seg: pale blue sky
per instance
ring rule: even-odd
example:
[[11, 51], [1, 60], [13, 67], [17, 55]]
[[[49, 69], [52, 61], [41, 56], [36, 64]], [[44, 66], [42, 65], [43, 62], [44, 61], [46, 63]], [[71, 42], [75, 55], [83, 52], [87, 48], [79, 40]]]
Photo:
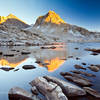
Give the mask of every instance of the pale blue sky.
[[38, 16], [46, 14], [49, 10], [53, 10], [60, 15], [62, 19], [66, 21], [68, 23], [73, 24], [84, 27], [90, 30], [99, 31], [100, 31], [100, 0], [0, 0], [0, 15], [2, 16], [6, 16], [11, 13], [15, 15], [19, 18], [28, 23], [29, 24], [34, 24]]

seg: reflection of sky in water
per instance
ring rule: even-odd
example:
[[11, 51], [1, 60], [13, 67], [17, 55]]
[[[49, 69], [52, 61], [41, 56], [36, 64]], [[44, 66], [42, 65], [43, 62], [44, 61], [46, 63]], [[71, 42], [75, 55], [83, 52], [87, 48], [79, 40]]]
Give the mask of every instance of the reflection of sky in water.
[[[30, 91], [30, 85], [28, 83], [35, 78], [39, 76], [49, 75], [58, 77], [59, 78], [63, 79], [63, 77], [58, 73], [63, 72], [74, 70], [74, 67], [72, 67], [76, 64], [78, 64], [83, 65], [80, 63], [84, 62], [88, 64], [84, 66], [85, 67], [89, 66], [89, 64], [100, 64], [100, 55], [95, 56], [91, 55], [90, 56], [91, 52], [85, 51], [83, 50], [88, 47], [91, 48], [100, 48], [99, 46], [100, 43], [85, 43], [87, 44], [69, 43], [71, 44], [67, 44], [66, 48], [63, 50], [46, 50], [34, 49], [31, 47], [32, 50], [34, 50], [30, 57], [25, 57], [19, 61], [15, 62], [12, 61], [7, 58], [3, 59], [1, 57], [0, 64], [0, 65], [7, 66], [15, 67], [16, 70], [17, 68], [21, 69], [15, 72], [12, 70], [8, 72], [6, 72], [2, 70], [0, 70], [0, 100], [7, 100], [7, 95], [8, 91], [11, 87], [18, 86], [27, 90]], [[94, 85], [93, 88], [100, 91], [100, 72], [93, 72], [88, 69], [87, 68], [86, 72], [92, 73], [96, 75], [96, 78], [88, 78], [92, 80]], [[22, 68], [23, 65], [35, 65], [36, 67], [35, 69], [31, 70], [27, 70], [27, 71], [23, 69]], [[40, 64], [35, 63], [36, 60], [40, 60], [44, 62], [44, 63], [48, 63], [50, 64], [45, 66], [45, 67], [38, 65]], [[79, 99], [80, 98], [74, 100], [94, 100], [94, 98], [90, 99], [83, 98]], [[71, 55], [75, 57], [73, 58], [67, 58], [66, 62], [64, 59]], [[73, 48], [78, 47], [79, 49], [80, 50], [76, 50]], [[79, 57], [80, 59], [81, 60], [77, 60], [74, 58]]]

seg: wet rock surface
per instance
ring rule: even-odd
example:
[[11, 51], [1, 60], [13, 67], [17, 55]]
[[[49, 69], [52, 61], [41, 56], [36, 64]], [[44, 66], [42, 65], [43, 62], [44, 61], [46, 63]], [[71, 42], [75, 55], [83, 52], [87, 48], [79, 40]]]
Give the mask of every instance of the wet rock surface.
[[13, 68], [8, 67], [10, 68], [7, 67], [1, 67], [0, 69], [5, 71], [9, 71], [15, 69]]
[[45, 96], [47, 100], [69, 100], [67, 98], [63, 93], [61, 88], [56, 84], [52, 82], [48, 82], [45, 78], [41, 77], [39, 77], [37, 78], [31, 82], [29, 83], [33, 86], [37, 86], [36, 87], [40, 93], [41, 93]]
[[89, 66], [88, 68], [92, 71], [96, 72], [100, 71], [100, 68], [96, 66]]
[[81, 86], [92, 86], [93, 84], [89, 81], [83, 79], [75, 76], [66, 76], [68, 75], [64, 76], [64, 78], [77, 84]]
[[32, 65], [24, 65], [22, 68], [25, 70], [35, 69], [36, 67]]
[[100, 49], [93, 49], [87, 48], [84, 50], [91, 51], [96, 53], [100, 53]]
[[32, 94], [33, 93], [30, 93], [23, 89], [18, 87], [15, 87], [10, 89], [8, 94], [9, 98], [9, 100], [40, 100], [37, 96]]
[[86, 94], [86, 92], [81, 88], [68, 82], [61, 80], [55, 77], [48, 76], [44, 76], [44, 78], [51, 82], [53, 82], [60, 86], [61, 87], [64, 94], [69, 97], [72, 96], [82, 96]]
[[96, 75], [90, 73], [77, 70], [71, 70], [73, 71], [69, 71], [77, 74], [81, 74], [84, 75], [88, 77], [96, 77]]
[[74, 73], [73, 74], [68, 72], [63, 72], [59, 73], [64, 77], [67, 76], [77, 77], [77, 78], [85, 80], [90, 82], [92, 81], [88, 79], [81, 76], [81, 75]]
[[95, 97], [96, 98], [100, 98], [100, 93], [97, 91], [89, 87], [84, 87], [84, 90], [89, 94]]
[[85, 70], [87, 69], [82, 66], [78, 65], [74, 65], [75, 68], [77, 69], [81, 69]]
[[27, 55], [31, 53], [31, 52], [26, 51], [22, 51], [21, 54], [23, 55]]
[[56, 49], [56, 47], [55, 46], [52, 46], [48, 47], [41, 47], [41, 49]]

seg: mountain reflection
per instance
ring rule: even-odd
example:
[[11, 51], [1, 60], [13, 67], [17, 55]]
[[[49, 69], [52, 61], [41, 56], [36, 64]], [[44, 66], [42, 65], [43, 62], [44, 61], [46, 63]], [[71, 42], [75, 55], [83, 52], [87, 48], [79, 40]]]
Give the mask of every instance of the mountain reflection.
[[4, 67], [8, 66], [14, 68], [18, 66], [20, 64], [26, 60], [26, 59], [23, 60], [19, 62], [15, 63], [8, 62], [6, 59], [0, 59], [0, 64], [3, 68]]
[[55, 58], [50, 60], [45, 60], [44, 63], [48, 63], [49, 64], [45, 66], [47, 67], [49, 72], [55, 71], [57, 69], [66, 61], [62, 59], [61, 59], [58, 57]]

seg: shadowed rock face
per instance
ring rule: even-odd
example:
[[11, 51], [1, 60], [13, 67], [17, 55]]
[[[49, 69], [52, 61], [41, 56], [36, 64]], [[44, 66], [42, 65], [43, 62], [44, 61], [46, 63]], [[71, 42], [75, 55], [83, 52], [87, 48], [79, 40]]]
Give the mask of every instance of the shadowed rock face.
[[100, 99], [100, 93], [97, 91], [89, 87], [84, 87], [84, 90], [89, 94], [99, 99]]
[[35, 96], [37, 95], [32, 95], [34, 94], [30, 93], [23, 89], [18, 87], [15, 87], [10, 89], [8, 94], [9, 98], [9, 100], [41, 100], [37, 97]]
[[0, 24], [5, 25], [11, 26], [15, 26], [19, 28], [26, 28], [30, 26], [18, 18], [14, 15], [12, 14], [7, 15], [9, 16], [0, 16]]

